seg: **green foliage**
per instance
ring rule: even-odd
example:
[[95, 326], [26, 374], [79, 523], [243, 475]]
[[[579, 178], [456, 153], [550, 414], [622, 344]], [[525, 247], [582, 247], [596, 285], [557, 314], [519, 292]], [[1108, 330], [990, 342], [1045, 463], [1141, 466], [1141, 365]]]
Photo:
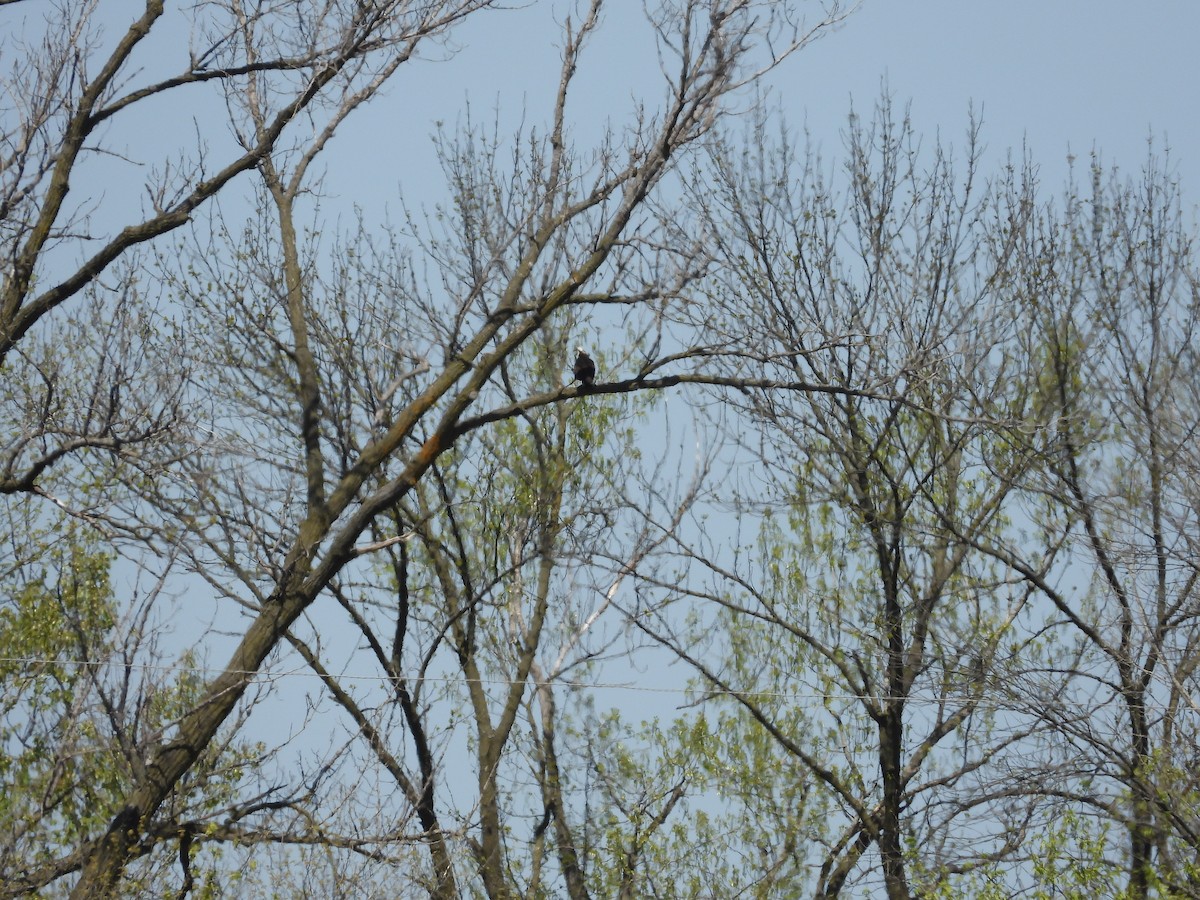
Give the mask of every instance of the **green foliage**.
[[88, 665], [104, 658], [105, 644], [116, 619], [108, 573], [112, 558], [88, 544], [74, 541], [51, 550], [43, 575], [20, 589], [0, 611], [0, 693], [4, 701], [0, 733], [4, 753], [0, 760], [0, 842], [5, 857], [19, 848], [37, 858], [48, 858], [56, 848], [67, 847], [96, 828], [124, 786], [123, 768], [116, 754], [97, 743], [103, 726], [90, 715], [89, 693], [94, 673]]
[[657, 720], [632, 725], [613, 712], [603, 718], [591, 739], [591, 753], [597, 754], [596, 775], [605, 802], [591, 801], [593, 821], [601, 828], [591, 856], [589, 870], [593, 896], [618, 896], [624, 886], [635, 895], [705, 898], [748, 897], [767, 899], [808, 896], [808, 855], [814, 842], [824, 835], [823, 808], [803, 773], [796, 770], [762, 728], [731, 709], [712, 718], [704, 713], [679, 717], [667, 725]]
[[1090, 900], [1097, 897], [1109, 897], [1119, 900], [1127, 896], [1122, 886], [1123, 872], [1106, 859], [1111, 849], [1110, 824], [1068, 809], [1053, 822], [1033, 848], [1033, 873], [1036, 885], [1031, 896], [1037, 900]]
[[[203, 695], [204, 678], [191, 653], [181, 657], [177, 681], [161, 685], [154, 674], [110, 665], [125, 642], [138, 637], [120, 634], [120, 612], [109, 581], [113, 556], [72, 532], [73, 539], [48, 549], [40, 574], [17, 589], [0, 609], [0, 758], [0, 873], [17, 873], [52, 861], [105, 829], [132, 783], [131, 765], [140, 762], [144, 737], [168, 728]], [[209, 747], [159, 816], [195, 819], [226, 808], [234, 801], [245, 770], [252, 765], [261, 747], [218, 741]], [[130, 866], [125, 890], [139, 896], [159, 896], [166, 889], [163, 868], [172, 869], [172, 851], [159, 858], [149, 857]], [[210, 895], [220, 851], [193, 845], [196, 884]]]

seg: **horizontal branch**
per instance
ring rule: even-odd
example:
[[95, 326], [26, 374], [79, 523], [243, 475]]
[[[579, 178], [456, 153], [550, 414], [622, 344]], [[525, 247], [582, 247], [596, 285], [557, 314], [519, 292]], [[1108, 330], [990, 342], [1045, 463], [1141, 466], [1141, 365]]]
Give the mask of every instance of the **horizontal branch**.
[[727, 387], [741, 391], [760, 390], [776, 390], [809, 393], [823, 393], [877, 400], [903, 402], [900, 398], [863, 389], [805, 381], [790, 381], [697, 374], [681, 374], [654, 378], [633, 378], [615, 382], [568, 386], [534, 395], [476, 416], [461, 420], [449, 435], [451, 440], [487, 424], [512, 418], [531, 410], [557, 402], [585, 396], [619, 394], [645, 390], [660, 390], [687, 384]]

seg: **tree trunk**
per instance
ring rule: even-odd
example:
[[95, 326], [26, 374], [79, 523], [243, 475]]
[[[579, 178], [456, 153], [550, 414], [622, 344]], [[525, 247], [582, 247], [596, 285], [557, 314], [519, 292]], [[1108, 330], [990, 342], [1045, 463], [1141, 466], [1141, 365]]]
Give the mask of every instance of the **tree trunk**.
[[907, 880], [901, 833], [901, 813], [903, 790], [901, 778], [901, 762], [903, 727], [902, 715], [903, 705], [899, 699], [891, 698], [886, 703], [884, 718], [880, 725], [880, 763], [883, 786], [883, 802], [878, 818], [879, 828], [879, 843], [886, 891], [889, 900], [909, 900], [910, 896]]

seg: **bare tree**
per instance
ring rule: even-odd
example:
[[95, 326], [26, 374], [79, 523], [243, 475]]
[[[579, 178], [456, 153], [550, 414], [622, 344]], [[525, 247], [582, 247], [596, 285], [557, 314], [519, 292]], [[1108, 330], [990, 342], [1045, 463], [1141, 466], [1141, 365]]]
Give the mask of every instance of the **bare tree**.
[[[714, 271], [704, 325], [717, 365], [776, 384], [803, 381], [842, 387], [838, 392], [749, 390], [719, 400], [739, 411], [731, 427], [753, 462], [747, 490], [728, 497], [758, 541], [731, 552], [708, 538], [677, 550], [690, 569], [690, 590], [660, 583], [667, 596], [702, 600], [699, 633], [680, 633], [678, 603], [667, 603], [638, 620], [697, 669], [713, 703], [729, 697], [766, 731], [800, 771], [763, 773], [766, 785], [781, 777], [823, 795], [807, 828], [817, 841], [791, 848], [818, 871], [810, 886], [815, 896], [838, 896], [845, 886], [868, 879], [894, 898], [907, 898], [944, 879], [1012, 856], [1026, 836], [1037, 796], [1010, 781], [1011, 770], [1024, 768], [1021, 742], [1042, 726], [1034, 716], [1012, 717], [1003, 730], [987, 727], [997, 701], [990, 686], [1023, 658], [1010, 661], [1011, 646], [1029, 639], [1015, 627], [1032, 594], [971, 542], [1009, 531], [1020, 497], [1015, 485], [1030, 460], [1006, 450], [996, 431], [1032, 409], [1029, 364], [1007, 354], [1021, 328], [1011, 302], [1022, 286], [1015, 255], [1031, 225], [1035, 183], [1030, 168], [1014, 167], [980, 186], [978, 133], [972, 126], [960, 158], [940, 146], [923, 159], [908, 123], [885, 102], [870, 125], [851, 118], [842, 190], [811, 153], [798, 167], [786, 138], [772, 143], [761, 122], [741, 155], [722, 145], [694, 185], [693, 201], [704, 207], [722, 263]], [[1048, 571], [1058, 548], [1050, 534], [1036, 565]], [[971, 841], [956, 839], [970, 822]], [[907, 848], [922, 847], [919, 865]]]
[[1128, 896], [1142, 898], [1161, 892], [1194, 896], [1195, 808], [1197, 584], [1194, 449], [1200, 411], [1196, 381], [1197, 277], [1192, 234], [1184, 220], [1179, 189], [1167, 165], [1151, 154], [1139, 180], [1126, 181], [1093, 159], [1090, 195], [1071, 187], [1059, 215], [1047, 215], [1026, 269], [1037, 277], [1024, 299], [1031, 328], [1030, 355], [1041, 361], [1040, 390], [1052, 434], [1030, 486], [1051, 499], [1074, 524], [1070, 544], [1073, 581], [1086, 587], [1081, 594], [1046, 582], [1014, 545], [987, 547], [1025, 576], [1048, 599], [1079, 650], [1059, 667], [1074, 685], [1068, 692], [1052, 684], [1033, 694], [1062, 741], [1063, 777], [1054, 784], [1101, 831], [1113, 823], [1124, 833]]
[[[269, 157], [297, 117], [315, 118], [328, 95], [335, 111], [325, 125], [326, 137], [343, 116], [426, 38], [437, 35], [486, 2], [461, 0], [434, 4], [345, 2], [329, 5], [298, 27], [283, 10], [228, 4], [201, 5], [192, 24], [193, 43], [177, 56], [178, 73], [157, 79], [147, 74], [160, 68], [141, 64], [158, 33], [171, 27], [162, 2], [149, 2], [113, 43], [105, 38], [105, 21], [94, 2], [65, 2], [40, 26], [25, 18], [20, 27], [6, 26], [8, 71], [3, 76], [7, 94], [20, 101], [0, 126], [0, 254], [5, 262], [0, 294], [0, 360], [38, 396], [30, 400], [41, 416], [18, 423], [15, 442], [6, 442], [0, 492], [35, 491], [43, 473], [58, 460], [87, 446], [117, 453], [149, 440], [173, 420], [172, 391], [156, 403], [130, 388], [131, 362], [118, 355], [102, 359], [88, 374], [94, 400], [59, 417], [52, 413], [72, 391], [71, 381], [25, 348], [25, 336], [71, 298], [86, 299], [93, 310], [107, 309], [134, 289], [133, 268], [112, 272], [112, 265], [152, 240], [184, 225], [198, 208]], [[123, 127], [138, 128], [141, 109], [168, 96], [193, 96], [206, 85], [236, 96], [251, 81], [273, 98], [256, 129], [238, 132], [236, 145], [214, 149], [198, 135], [208, 130], [197, 120], [197, 143], [157, 159], [129, 159], [147, 171], [140, 189], [125, 183], [114, 197], [78, 189], [95, 176], [99, 160], [125, 157]], [[121, 338], [123, 317], [97, 313], [99, 333], [86, 342], [145, 339], [137, 329]], [[54, 345], [79, 337], [48, 320], [40, 337]], [[140, 210], [121, 199], [145, 194]], [[113, 226], [113, 217], [127, 217], [123, 226]], [[5, 409], [29, 412], [29, 403]]]
[[[197, 40], [179, 76], [144, 82], [129, 72], [138, 51], [164, 18], [163, 4], [151, 3], [108, 52], [101, 48], [92, 5], [68, 6], [40, 52], [21, 53], [10, 77], [19, 95], [49, 99], [7, 131], [3, 216], [8, 262], [0, 305], [0, 359], [22, 358], [27, 342], [58, 327], [67, 303], [139, 247], [180, 227], [240, 174], [256, 170], [263, 184], [258, 209], [271, 214], [226, 234], [218, 216], [195, 239], [213, 252], [192, 258], [192, 271], [171, 270], [172, 322], [181, 339], [162, 364], [181, 387], [148, 395], [136, 416], [121, 413], [122, 393], [102, 390], [97, 415], [70, 431], [35, 422], [36, 437], [10, 452], [6, 488], [31, 493], [48, 469], [82, 446], [123, 452], [127, 436], [161, 443], [153, 477], [124, 477], [123, 525], [156, 553], [173, 546], [229, 609], [242, 611], [229, 661], [157, 739], [149, 742], [103, 833], [19, 875], [32, 889], [77, 871], [74, 897], [111, 895], [133, 859], [183, 830], [193, 847], [204, 819], [181, 819], [170, 801], [231, 722], [264, 662], [288, 644], [310, 665], [404, 796], [376, 845], [403, 845], [406, 805], [431, 848], [433, 892], [448, 897], [456, 888], [437, 844], [449, 829], [436, 814], [420, 723], [407, 718], [417, 767], [387, 766], [387, 743], [370, 739], [373, 721], [329, 673], [320, 631], [306, 635], [299, 624], [319, 597], [333, 597], [353, 621], [360, 585], [379, 559], [402, 599], [414, 558], [433, 575], [444, 604], [431, 647], [455, 647], [468, 677], [486, 635], [471, 633], [471, 620], [501, 589], [537, 572], [527, 600], [507, 610], [513, 643], [488, 648], [510, 685], [494, 696], [472, 682], [480, 771], [478, 870], [489, 895], [507, 894], [494, 771], [520, 712], [551, 593], [562, 474], [549, 456], [564, 453], [567, 413], [542, 409], [580, 396], [669, 386], [669, 376], [570, 388], [544, 376], [514, 391], [519, 360], [559, 358], [521, 353], [570, 312], [581, 322], [590, 306], [641, 311], [703, 271], [706, 260], [654, 216], [648, 201], [684, 151], [713, 128], [730, 96], [813, 36], [786, 4], [728, 0], [689, 0], [648, 10], [666, 81], [660, 106], [639, 110], [630, 129], [609, 136], [590, 160], [567, 142], [568, 101], [582, 51], [601, 21], [601, 2], [585, 4], [563, 24], [562, 71], [545, 137], [527, 139], [510, 181], [494, 178], [489, 158], [451, 156], [448, 172], [463, 216], [452, 233], [417, 242], [397, 265], [339, 280], [305, 246], [298, 206], [333, 132], [421, 45], [488, 3], [465, 2], [333, 2], [293, 20], [293, 8], [227, 2], [198, 7]], [[217, 164], [203, 146], [182, 164], [164, 162], [147, 184], [148, 207], [129, 225], [96, 239], [90, 203], [68, 204], [68, 184], [86, 168], [92, 146], [150, 98], [212, 82], [223, 91], [237, 147]], [[450, 450], [477, 430], [519, 418], [531, 428], [531, 453], [543, 455], [530, 530], [509, 532], [508, 575], [480, 593], [455, 584], [473, 545], [447, 543], [464, 524], [460, 490], [443, 466]], [[393, 638], [372, 648], [405, 718], [404, 643]], [[396, 278], [390, 319], [356, 303], [355, 279]], [[313, 806], [299, 789], [283, 791], [284, 816], [310, 816]], [[265, 838], [303, 843], [295, 817]], [[336, 341], [348, 332], [375, 338], [355, 348]], [[842, 15], [834, 4], [817, 23], [817, 29]], [[397, 332], [375, 332], [381, 321], [398, 322]], [[317, 291], [334, 284], [348, 292], [321, 296]], [[272, 795], [257, 811], [280, 812]], [[190, 428], [176, 427], [186, 405]]]
[[[1072, 841], [1073, 876], [1092, 889], [1196, 897], [1197, 797], [1196, 270], [1177, 186], [1153, 158], [1135, 185], [1095, 170], [1090, 197], [1072, 188], [1061, 209], [1039, 201], [1032, 165], [1012, 160], [985, 184], [975, 126], [962, 153], [920, 151], [908, 121], [885, 103], [870, 125], [852, 117], [840, 177], [757, 122], [745, 152], [723, 142], [720, 119], [758, 78], [844, 15], [835, 1], [807, 25], [792, 5], [753, 0], [671, 0], [645, 6], [663, 77], [658, 94], [588, 149], [572, 142], [576, 83], [606, 10], [601, 0], [561, 7], [561, 67], [542, 123], [505, 137], [471, 123], [435, 138], [449, 197], [431, 210], [405, 208], [401, 227], [328, 227], [318, 190], [334, 137], [423, 48], [493, 3], [340, 0], [312, 7], [219, 0], [177, 15], [153, 0], [123, 29], [95, 1], [67, 0], [44, 22], [2, 29], [6, 109], [0, 116], [0, 513], [3, 517], [0, 710], [8, 783], [29, 785], [0, 802], [0, 869], [7, 893], [150, 894], [254, 884], [253, 861], [299, 892], [571, 897], [810, 891], [823, 898], [878, 885], [891, 898], [1056, 879], [1056, 846]], [[635, 663], [650, 643], [697, 672], [697, 702], [667, 727], [594, 716], [571, 682]], [[715, 446], [701, 451], [691, 480], [671, 453], [651, 462], [632, 423], [661, 391], [681, 384], [712, 388]], [[159, 156], [125, 138], [165, 99], [195, 110], [195, 129]], [[213, 620], [179, 643], [169, 631], [211, 600]], [[125, 597], [108, 582], [116, 559], [144, 574]], [[574, 344], [595, 355], [595, 378], [570, 380]], [[162, 50], [183, 24], [192, 36], [164, 70]], [[749, 464], [712, 480], [716, 459]], [[90, 190], [119, 169], [121, 190]]]

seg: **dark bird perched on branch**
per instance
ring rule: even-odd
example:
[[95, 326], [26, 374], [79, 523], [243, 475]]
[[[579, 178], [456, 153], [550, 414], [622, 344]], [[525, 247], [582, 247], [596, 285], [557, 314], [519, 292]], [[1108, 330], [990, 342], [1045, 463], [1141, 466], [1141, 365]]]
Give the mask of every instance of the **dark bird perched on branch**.
[[592, 386], [596, 373], [596, 368], [594, 360], [590, 357], [582, 347], [576, 347], [577, 355], [574, 362], [573, 371], [574, 379], [578, 381], [584, 386]]

